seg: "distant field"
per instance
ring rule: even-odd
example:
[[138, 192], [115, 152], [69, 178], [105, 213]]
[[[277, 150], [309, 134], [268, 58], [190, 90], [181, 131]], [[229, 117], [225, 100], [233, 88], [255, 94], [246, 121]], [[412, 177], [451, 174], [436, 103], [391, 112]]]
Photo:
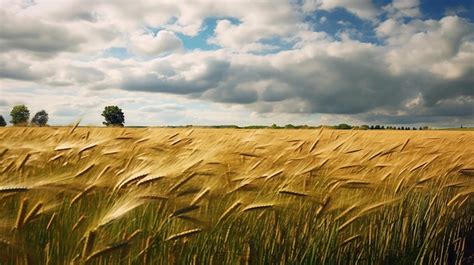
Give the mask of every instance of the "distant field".
[[0, 128], [0, 264], [472, 264], [474, 260], [474, 131], [405, 131], [307, 130], [163, 128], [15, 128]]

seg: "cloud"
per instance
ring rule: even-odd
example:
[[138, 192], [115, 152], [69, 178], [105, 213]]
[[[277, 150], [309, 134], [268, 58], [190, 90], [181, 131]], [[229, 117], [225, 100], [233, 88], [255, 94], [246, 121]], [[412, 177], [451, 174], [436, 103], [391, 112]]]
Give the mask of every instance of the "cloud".
[[80, 109], [71, 107], [63, 107], [56, 109], [52, 114], [57, 116], [72, 117], [79, 117], [82, 113], [82, 111]]
[[376, 30], [377, 34], [388, 42], [389, 48], [386, 59], [395, 73], [406, 71], [428, 71], [449, 78], [461, 77], [472, 71], [474, 66], [468, 62], [474, 58], [473, 42], [474, 32], [474, 24], [470, 23], [467, 20], [454, 16], [445, 17], [438, 21], [432, 20], [414, 20], [405, 24], [392, 20], [388, 20], [379, 25]]
[[132, 51], [140, 55], [144, 55], [148, 56], [159, 55], [166, 53], [178, 52], [183, 51], [183, 43], [173, 32], [165, 30], [160, 30], [156, 35], [144, 33], [136, 33], [131, 36], [131, 47]]
[[156, 113], [169, 111], [172, 112], [177, 112], [186, 110], [187, 109], [183, 106], [175, 104], [162, 104], [158, 106], [149, 106], [141, 107], [140, 110], [144, 112]]
[[1, 59], [0, 64], [0, 78], [9, 79], [31, 81], [37, 80], [41, 78], [40, 74], [36, 73], [31, 69], [30, 65], [24, 62], [16, 60], [12, 58], [7, 58], [10, 56], [0, 56]]
[[[193, 57], [185, 55], [179, 57], [171, 56], [162, 60], [158, 60], [150, 65], [149, 70], [145, 73], [139, 73], [135, 75], [126, 76], [120, 86], [124, 89], [134, 91], [144, 91], [168, 93], [179, 94], [190, 94], [203, 92], [217, 85], [227, 74], [229, 63], [221, 60], [213, 59], [208, 60], [202, 57], [203, 61], [199, 61], [199, 56]], [[162, 64], [171, 66], [174, 62], [177, 69], [168, 72], [161, 64]], [[180, 58], [185, 60], [176, 63], [171, 60], [176, 58]]]
[[421, 13], [419, 7], [420, 3], [419, 0], [393, 0], [393, 2], [383, 7], [383, 9], [387, 12], [389, 16], [394, 18], [411, 17], [417, 17], [421, 16]]
[[89, 85], [87, 84], [96, 83], [101, 81], [105, 78], [105, 74], [101, 71], [91, 67], [87, 67], [70, 65], [64, 65], [64, 66], [56, 70], [54, 74], [43, 81], [49, 85], [60, 86]]
[[303, 4], [303, 11], [310, 12], [316, 10], [321, 10], [332, 11], [337, 8], [342, 8], [355, 15], [362, 19], [367, 20], [376, 21], [377, 17], [380, 12], [373, 4], [371, 0], [340, 0], [336, 1], [332, 0], [305, 0]]
[[256, 1], [249, 13], [242, 13], [237, 22], [232, 21], [228, 19], [222, 19], [218, 21], [212, 38], [208, 39], [209, 43], [218, 45], [224, 48], [228, 48], [235, 52], [259, 52], [269, 50], [277, 49], [277, 46], [263, 43], [264, 40], [268, 40], [274, 38], [286, 38], [291, 36], [296, 32], [307, 27], [301, 22], [302, 18], [298, 12], [287, 2], [279, 2], [275, 4], [269, 1], [264, 1], [260, 2]]
[[30, 17], [19, 15], [15, 15], [3, 10], [0, 10], [0, 33], [0, 51], [4, 53], [14, 50], [22, 50], [31, 52], [36, 55], [41, 56], [53, 56], [60, 52], [77, 50], [79, 45], [85, 40], [64, 28], [58, 25], [43, 22], [39, 20]]
[[[446, 18], [437, 25], [426, 29], [427, 40], [417, 37], [417, 41], [429, 41], [433, 38], [439, 40], [440, 48], [436, 48], [429, 54], [416, 60], [407, 59], [402, 61], [394, 60], [393, 53], [399, 53], [395, 58], [406, 58], [405, 54], [414, 49], [410, 41], [404, 44], [395, 42], [392, 46], [383, 47], [347, 39], [339, 42], [334, 42], [330, 38], [309, 42], [303, 42], [300, 48], [269, 55], [246, 55], [230, 53], [223, 57], [214, 52], [200, 53], [191, 53], [167, 57], [159, 60], [159, 65], [173, 65], [173, 71], [165, 67], [161, 69], [156, 68], [152, 75], [131, 77], [122, 84], [123, 89], [188, 95], [188, 97], [223, 103], [242, 104], [255, 111], [263, 113], [298, 113], [305, 114], [318, 113], [356, 115], [360, 117], [371, 117], [375, 115], [402, 122], [410, 115], [418, 115], [424, 117], [468, 116], [473, 114], [469, 106], [472, 102], [473, 92], [467, 88], [474, 86], [474, 80], [468, 77], [473, 66], [463, 65], [457, 61], [452, 63], [463, 69], [460, 75], [453, 79], [443, 73], [432, 71], [432, 66], [437, 62], [459, 57], [461, 53], [473, 54], [468, 50], [456, 49], [452, 52], [444, 51], [443, 47], [448, 50], [452, 47], [471, 47], [469, 39], [457, 38], [468, 34], [462, 25], [463, 21]], [[183, 78], [181, 74], [189, 71], [189, 57], [200, 63], [196, 67], [203, 69], [200, 75], [194, 75], [195, 78]], [[415, 108], [407, 103], [422, 95], [419, 105]], [[446, 38], [442, 32], [451, 32], [452, 38]], [[455, 27], [459, 33], [452, 32]], [[402, 69], [394, 72], [394, 68]], [[220, 56], [219, 62], [214, 61]], [[391, 38], [391, 32], [387, 38]]]

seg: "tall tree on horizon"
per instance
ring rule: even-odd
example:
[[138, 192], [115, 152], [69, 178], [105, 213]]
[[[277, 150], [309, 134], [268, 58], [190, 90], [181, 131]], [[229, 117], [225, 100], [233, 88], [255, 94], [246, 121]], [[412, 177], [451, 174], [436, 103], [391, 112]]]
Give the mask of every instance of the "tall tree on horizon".
[[125, 121], [124, 114], [121, 109], [117, 106], [106, 106], [103, 111], [101, 115], [105, 118], [105, 121], [102, 123], [107, 126], [114, 126], [123, 127]]
[[42, 111], [37, 112], [34, 116], [31, 122], [31, 123], [36, 125], [40, 127], [47, 125], [47, 123], [49, 119], [48, 114], [45, 110], [40, 110]]
[[10, 113], [12, 119], [11, 119], [10, 123], [11, 123], [15, 126], [27, 125], [30, 115], [30, 113], [28, 109], [25, 105], [21, 104], [23, 105], [17, 105], [13, 107]]

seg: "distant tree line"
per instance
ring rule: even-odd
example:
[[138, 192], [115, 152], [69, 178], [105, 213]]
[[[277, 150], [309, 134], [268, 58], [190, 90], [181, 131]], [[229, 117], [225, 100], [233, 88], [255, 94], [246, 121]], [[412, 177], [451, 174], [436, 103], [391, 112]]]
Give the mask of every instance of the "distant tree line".
[[404, 126], [394, 126], [374, 125], [369, 125], [353, 126], [346, 124], [340, 124], [332, 127], [335, 129], [350, 129], [371, 130], [427, 130], [430, 128], [427, 126], [414, 127]]
[[191, 125], [181, 126], [166, 126], [171, 128], [194, 127], [222, 128], [245, 129], [315, 129], [323, 127], [335, 129], [348, 130], [352, 129], [359, 130], [427, 130], [430, 128], [427, 126], [418, 127], [401, 126], [397, 127], [395, 126], [373, 125], [368, 125], [354, 126], [346, 124], [341, 124], [333, 126], [327, 126], [319, 125], [321, 126], [299, 125], [287, 124], [283, 126], [280, 126], [276, 124], [272, 124], [271, 126], [263, 125], [251, 125], [247, 126], [227, 125], [196, 126]]

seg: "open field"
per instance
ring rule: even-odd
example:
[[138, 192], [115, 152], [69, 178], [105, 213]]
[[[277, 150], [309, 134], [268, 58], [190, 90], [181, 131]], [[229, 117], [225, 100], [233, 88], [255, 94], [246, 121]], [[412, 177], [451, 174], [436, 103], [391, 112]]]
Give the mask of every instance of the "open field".
[[473, 261], [474, 235], [474, 131], [375, 131], [299, 130], [172, 129], [72, 128], [0, 128], [0, 264], [415, 264], [468, 264]]

